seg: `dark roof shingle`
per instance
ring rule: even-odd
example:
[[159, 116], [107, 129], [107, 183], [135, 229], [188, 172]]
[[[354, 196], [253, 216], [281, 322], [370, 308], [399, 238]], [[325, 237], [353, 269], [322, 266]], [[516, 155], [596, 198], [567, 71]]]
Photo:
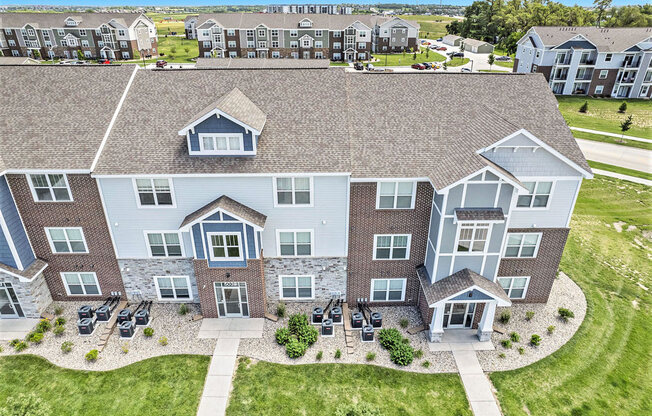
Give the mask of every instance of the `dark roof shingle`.
[[467, 268], [459, 271], [432, 284], [431, 284], [424, 266], [417, 269], [417, 271], [421, 286], [429, 305], [448, 298], [469, 288], [476, 286], [502, 302], [511, 305], [511, 300], [500, 285]]
[[457, 208], [454, 210], [457, 221], [504, 221], [505, 217], [503, 213], [502, 208]]

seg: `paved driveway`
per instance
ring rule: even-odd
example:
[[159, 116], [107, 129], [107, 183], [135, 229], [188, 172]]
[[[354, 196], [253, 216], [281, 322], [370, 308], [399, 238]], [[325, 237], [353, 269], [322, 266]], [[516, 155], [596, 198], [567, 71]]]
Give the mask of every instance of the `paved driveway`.
[[[467, 51], [464, 51], [465, 57], [470, 59], [469, 63], [460, 67], [449, 67], [448, 72], [460, 72], [462, 67], [470, 68], [473, 72], [477, 72], [480, 70], [489, 70], [490, 66], [488, 63], [488, 58], [489, 54], [478, 54]], [[450, 46], [432, 39], [424, 39], [433, 45], [446, 47], [447, 51], [435, 51], [441, 54], [446, 54], [452, 51], [457, 52], [461, 51], [459, 47]], [[494, 64], [491, 68], [493, 70], [497, 70], [507, 72], [511, 72], [511, 69], [499, 66]]]
[[576, 139], [577, 143], [584, 154], [586, 159], [645, 172], [652, 173], [652, 151], [648, 150], [595, 141]]

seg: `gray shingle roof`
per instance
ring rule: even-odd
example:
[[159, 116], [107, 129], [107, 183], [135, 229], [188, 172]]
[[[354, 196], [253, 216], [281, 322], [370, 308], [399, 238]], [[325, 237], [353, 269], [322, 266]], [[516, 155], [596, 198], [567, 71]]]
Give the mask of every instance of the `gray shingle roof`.
[[0, 66], [0, 85], [12, 85], [4, 89], [0, 103], [0, 170], [41, 169], [89, 170], [112, 117], [134, 69], [134, 65], [118, 66], [82, 66], [21, 65], [17, 66]]
[[217, 109], [237, 120], [259, 131], [263, 129], [267, 118], [266, 114], [261, 111], [253, 102], [236, 87], [213, 102], [199, 112], [188, 121], [185, 125], [191, 125], [209, 113]]
[[621, 52], [646, 39], [652, 37], [652, 27], [628, 28], [608, 28], [586, 27], [567, 27], [545, 26], [536, 26], [531, 29], [539, 35], [545, 46], [556, 46], [578, 35], [583, 35], [595, 45], [600, 52]]
[[217, 13], [215, 14], [200, 14], [197, 23], [198, 28], [209, 19], [218, 23], [225, 28], [254, 28], [261, 24], [273, 29], [300, 29], [299, 24], [301, 20], [308, 19], [313, 22], [313, 27], [304, 29], [321, 29], [342, 30], [346, 28], [357, 21], [362, 23], [372, 29], [377, 21], [379, 25], [393, 18], [373, 15], [345, 15], [311, 14], [257, 13]]
[[38, 258], [30, 264], [25, 270], [20, 270], [4, 264], [0, 262], [0, 271], [2, 271], [25, 278], [30, 280], [37, 276], [42, 270], [48, 266], [48, 263]]
[[455, 215], [458, 221], [504, 221], [505, 217], [503, 213], [502, 208], [455, 208]]
[[[28, 13], [0, 13], [0, 27], [5, 28], [21, 28], [27, 24], [37, 28], [96, 28], [106, 23], [107, 25], [112, 19], [124, 26], [129, 27], [138, 17], [142, 15], [141, 13], [41, 13]], [[81, 22], [76, 26], [66, 26], [65, 21], [69, 16], [77, 20], [81, 18]]]
[[481, 46], [487, 44], [491, 45], [490, 43], [483, 41], [470, 38], [465, 38], [464, 40], [464, 44], [466, 45], [477, 46]]
[[451, 41], [459, 39], [465, 39], [461, 36], [450, 34], [447, 35], [446, 35], [441, 39], [445, 40], [449, 40]]
[[268, 69], [275, 68], [294, 69], [329, 68], [331, 62], [327, 59], [278, 59], [256, 58], [198, 58], [196, 64], [196, 68], [227, 69]]
[[493, 297], [511, 305], [511, 301], [502, 287], [498, 284], [467, 268], [457, 272], [432, 284], [431, 284], [425, 267], [421, 267], [416, 270], [421, 286], [429, 305], [442, 300], [446, 299], [471, 287], [476, 286], [488, 293]]
[[36, 60], [28, 57], [0, 56], [0, 65], [22, 65], [37, 64], [35, 65], [41, 64]]
[[[517, 131], [524, 128], [589, 172], [589, 167], [557, 107], [556, 100], [542, 74], [366, 73], [357, 73], [334, 70], [216, 70], [138, 71], [96, 169], [97, 174], [270, 173], [288, 172], [350, 172], [358, 178], [405, 177], [429, 177], [438, 190], [489, 165], [497, 166], [475, 152]], [[254, 157], [188, 157], [186, 138], [177, 134], [190, 115], [197, 113], [216, 98], [235, 88], [239, 89], [268, 117]], [[444, 118], [423, 122], [423, 115], [436, 110], [455, 115], [456, 123]], [[183, 109], [170, 110], [183, 101]]]
[[182, 228], [196, 221], [218, 209], [222, 209], [243, 219], [262, 228], [264, 228], [266, 220], [266, 216], [259, 212], [232, 199], [225, 195], [222, 196], [200, 208], [194, 212], [185, 217], [179, 228]]

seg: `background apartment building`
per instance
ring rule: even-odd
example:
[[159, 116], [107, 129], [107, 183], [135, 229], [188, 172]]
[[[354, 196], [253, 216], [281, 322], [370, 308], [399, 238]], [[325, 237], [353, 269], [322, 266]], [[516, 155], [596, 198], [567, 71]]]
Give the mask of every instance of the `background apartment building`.
[[274, 5], [268, 5], [266, 9], [266, 13], [282, 13], [305, 14], [353, 14], [353, 7], [330, 4], [331, 5], [323, 4], [276, 4]]

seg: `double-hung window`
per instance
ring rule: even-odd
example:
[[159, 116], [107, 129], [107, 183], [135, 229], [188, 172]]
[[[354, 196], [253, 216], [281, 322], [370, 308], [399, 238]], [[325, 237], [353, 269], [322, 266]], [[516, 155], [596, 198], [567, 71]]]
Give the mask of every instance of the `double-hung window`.
[[188, 300], [192, 298], [191, 294], [189, 278], [186, 276], [161, 276], [155, 278], [156, 285], [158, 293], [159, 300]]
[[69, 228], [53, 227], [46, 227], [45, 229], [50, 246], [53, 253], [88, 253], [88, 251], [82, 228], [78, 227]]
[[313, 230], [299, 230], [285, 231], [279, 230], [277, 235], [278, 241], [278, 252], [281, 257], [290, 257], [313, 256]]
[[228, 41], [228, 47], [231, 48], [235, 48], [236, 46], [236, 41]]
[[525, 298], [526, 293], [530, 278], [525, 276], [523, 277], [497, 277], [498, 282], [505, 291], [509, 298], [514, 299], [521, 299]]
[[536, 257], [538, 250], [541, 234], [539, 233], [509, 233], [508, 236], [504, 257], [519, 258], [531, 258]]
[[378, 209], [413, 209], [415, 196], [416, 186], [415, 182], [378, 182], [377, 200], [376, 207]]
[[290, 48], [298, 48], [298, 42], [296, 41], [290, 41]]
[[458, 241], [456, 251], [459, 252], [484, 252], [486, 247], [490, 224], [488, 223], [474, 223], [470, 224], [460, 224], [458, 235]]
[[241, 242], [240, 233], [208, 233], [211, 249], [209, 254], [212, 261], [237, 261], [243, 259], [243, 252]]
[[62, 278], [67, 294], [71, 296], [80, 295], [80, 296], [87, 295], [101, 295], [101, 291], [99, 285], [96, 274], [93, 272], [83, 272], [79, 273], [75, 272], [65, 272], [61, 274]]
[[311, 40], [309, 39], [303, 39], [302, 42], [302, 46], [305, 47], [310, 47], [311, 45]]
[[138, 196], [138, 200], [139, 206], [174, 206], [173, 189], [172, 190], [171, 180], [164, 178], [158, 179], [140, 178], [135, 180], [135, 184]]
[[374, 248], [374, 260], [405, 260], [409, 259], [409, 254], [411, 238], [411, 235], [375, 235]]
[[265, 37], [266, 35], [266, 30], [264, 29], [259, 29], [258, 32], [258, 36], [261, 37]]
[[29, 176], [29, 181], [35, 201], [71, 201], [72, 199], [71, 194], [66, 175], [64, 174], [33, 174]]
[[312, 177], [278, 177], [274, 178], [275, 190], [275, 202], [277, 206], [288, 206], [292, 205], [299, 206], [312, 206]]
[[280, 299], [314, 299], [314, 276], [280, 276]]
[[321, 41], [315, 41], [315, 48], [322, 48], [323, 46], [323, 42]]
[[290, 30], [290, 37], [298, 37], [298, 31], [296, 30]]
[[405, 295], [406, 279], [372, 279], [371, 286], [371, 300], [379, 302], [404, 301]]
[[539, 182], [523, 182], [523, 184], [528, 190], [528, 194], [518, 196], [517, 207], [522, 208], [546, 208], [549, 201], [553, 182], [549, 181], [543, 181]]
[[65, 32], [64, 29], [58, 29], [57, 32], [59, 36], [65, 36]]
[[315, 33], [315, 37], [322, 37], [323, 35], [323, 31], [321, 30], [316, 30]]
[[235, 36], [235, 29], [227, 29], [227, 36]]
[[180, 236], [178, 232], [146, 232], [147, 243], [149, 250], [149, 255], [152, 257], [179, 257], [183, 256], [182, 246]]
[[249, 37], [254, 37], [255, 32], [253, 31], [255, 30], [246, 30], [246, 36]]
[[86, 36], [87, 34], [85, 29], [80, 29], [79, 31], [79, 35], [82, 36]]
[[243, 135], [241, 134], [200, 134], [200, 151], [210, 153], [221, 153], [240, 152], [244, 150]]
[[125, 30], [121, 29], [119, 29], [118, 32], [118, 36], [124, 37], [126, 33]]
[[272, 29], [271, 32], [271, 36], [276, 37], [280, 36], [279, 35], [279, 30], [277, 29]]

